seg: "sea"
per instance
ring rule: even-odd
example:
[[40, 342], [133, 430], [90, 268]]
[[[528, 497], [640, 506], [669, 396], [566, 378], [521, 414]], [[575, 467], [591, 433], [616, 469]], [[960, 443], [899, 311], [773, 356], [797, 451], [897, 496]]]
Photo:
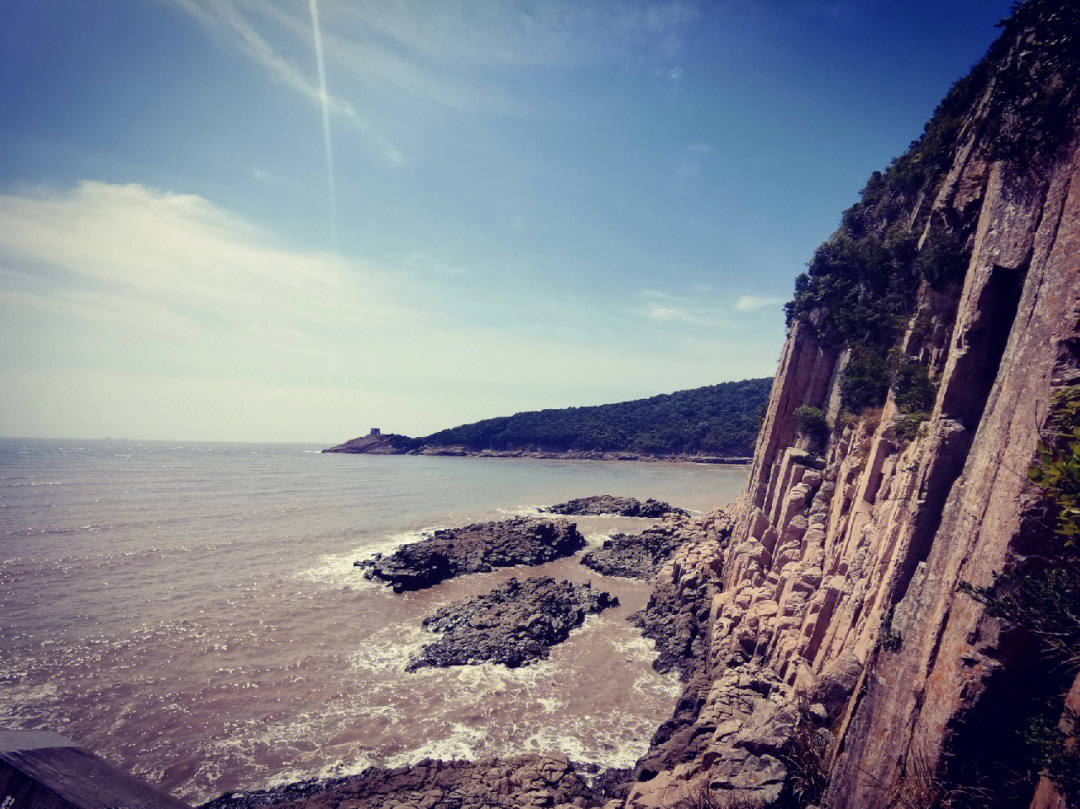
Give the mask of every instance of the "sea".
[[[467, 576], [418, 592], [399, 595], [364, 578], [354, 562], [419, 539], [435, 528], [537, 513], [540, 506], [595, 493], [658, 498], [700, 513], [733, 500], [746, 481], [746, 466], [518, 459], [320, 454], [318, 446], [171, 442], [0, 439], [0, 729], [52, 729], [193, 805], [221, 794], [357, 773], [372, 765], [400, 766], [428, 758], [475, 758], [559, 749], [578, 762], [629, 767], [646, 749], [654, 729], [670, 715], [681, 689], [677, 676], [653, 671], [654, 647], [626, 618], [649, 599], [647, 583], [598, 575], [572, 559]], [[621, 606], [591, 617], [543, 661], [516, 669], [490, 664], [404, 672], [405, 662], [432, 636], [420, 627], [423, 617], [453, 601], [485, 592], [508, 578], [537, 575], [587, 582], [618, 596]], [[577, 525], [591, 545], [616, 531], [640, 531], [652, 520], [579, 516]]]

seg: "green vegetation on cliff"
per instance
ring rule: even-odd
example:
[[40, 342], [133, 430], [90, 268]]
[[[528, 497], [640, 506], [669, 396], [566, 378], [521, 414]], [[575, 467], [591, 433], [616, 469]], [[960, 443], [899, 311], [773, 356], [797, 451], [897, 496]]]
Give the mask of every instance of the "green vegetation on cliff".
[[882, 173], [876, 171], [860, 193], [861, 199], [843, 214], [841, 228], [814, 253], [807, 270], [796, 279], [794, 298], [786, 307], [789, 326], [798, 321], [809, 324], [827, 344], [844, 345], [889, 341], [910, 317], [920, 281], [940, 291], [961, 283], [969, 254], [968, 240], [973, 223], [932, 218], [931, 204], [969, 133], [963, 130], [981, 99], [994, 111], [985, 115], [999, 123], [987, 139], [992, 157], [1021, 155], [1032, 161], [1044, 160], [1060, 143], [1068, 129], [1068, 116], [1080, 91], [1080, 64], [1074, 55], [1080, 48], [1080, 3], [1055, 0], [1030, 0], [1014, 5], [1012, 17], [1000, 24], [1008, 32], [1030, 27], [1030, 48], [1013, 55], [1006, 54], [1008, 37], [1002, 37], [968, 75], [955, 83], [933, 114], [920, 137]]
[[725, 383], [615, 404], [524, 412], [511, 416], [488, 419], [437, 432], [418, 440], [428, 446], [461, 446], [474, 450], [503, 450], [529, 448], [551, 451], [637, 452], [651, 454], [705, 454], [747, 456], [752, 454], [762, 415], [773, 380], [764, 378]]
[[443, 430], [419, 439], [397, 434], [373, 435], [355, 439], [330, 450], [336, 452], [381, 453], [406, 453], [457, 447], [470, 452], [492, 451], [499, 452], [534, 451], [550, 453], [632, 453], [646, 455], [695, 455], [747, 457], [752, 454], [773, 380], [768, 377], [720, 384], [614, 404], [533, 411], [479, 421]]

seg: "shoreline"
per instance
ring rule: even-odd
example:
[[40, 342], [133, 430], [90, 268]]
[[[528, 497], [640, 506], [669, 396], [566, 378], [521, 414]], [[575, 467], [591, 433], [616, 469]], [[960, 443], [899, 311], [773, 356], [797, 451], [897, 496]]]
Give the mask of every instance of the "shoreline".
[[[549, 806], [582, 809], [599, 809], [614, 799], [624, 801], [643, 762], [654, 752], [655, 736], [669, 719], [652, 728], [650, 745], [632, 765], [575, 760], [570, 750], [556, 748], [473, 757], [431, 758], [399, 766], [373, 764], [349, 776], [311, 777], [251, 790], [222, 793], [199, 804], [195, 809], [258, 809], [288, 804], [292, 809], [326, 809], [345, 799], [357, 800], [360, 809], [384, 809], [388, 806], [424, 809], [422, 801], [436, 795], [463, 809], [479, 809], [494, 803], [508, 809], [532, 809], [531, 799], [542, 797]], [[650, 667], [660, 675], [678, 670], [683, 695], [689, 686], [696, 649], [684, 645], [670, 616], [680, 612], [661, 602], [667, 585], [654, 572], [644, 580], [649, 583], [650, 599], [640, 611], [627, 617], [639, 639], [652, 640], [656, 655]], [[725, 520], [721, 511], [695, 518], [680, 514], [666, 515], [653, 530], [668, 536], [679, 546], [695, 546], [708, 537], [714, 522]], [[508, 780], [509, 772], [522, 773], [512, 783]], [[577, 552], [570, 557], [587, 567]], [[523, 582], [538, 580], [525, 572]]]
[[349, 454], [500, 458], [535, 460], [612, 461], [651, 463], [677, 463], [719, 465], [748, 465], [753, 457], [735, 456], [660, 455], [625, 451], [611, 452], [581, 451], [573, 450], [560, 452], [529, 449], [501, 450], [475, 450], [460, 446], [441, 447], [426, 447], [406, 450], [394, 448], [387, 443], [376, 447], [354, 447], [348, 443], [320, 450], [321, 454]]

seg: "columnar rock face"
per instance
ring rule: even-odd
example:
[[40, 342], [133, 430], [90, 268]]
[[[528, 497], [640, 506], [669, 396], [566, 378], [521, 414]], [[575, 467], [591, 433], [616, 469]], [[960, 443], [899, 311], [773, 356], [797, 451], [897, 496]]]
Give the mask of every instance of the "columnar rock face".
[[[746, 492], [728, 511], [734, 525], [727, 539], [678, 551], [659, 576], [658, 595], [687, 574], [688, 553], [696, 554], [690, 574], [702, 578], [694, 590], [674, 594], [670, 615], [708, 591], [706, 637], [672, 727], [661, 730], [628, 795], [628, 807], [661, 806], [708, 786], [714, 794], [774, 800], [791, 787], [795, 726], [810, 721], [828, 750], [823, 766], [829, 786], [813, 800], [830, 809], [886, 809], [892, 791], [919, 770], [945, 780], [996, 778], [1008, 754], [1007, 728], [994, 724], [1011, 716], [1015, 685], [1041, 665], [1030, 643], [959, 590], [962, 581], [983, 587], [1036, 551], [1045, 526], [1045, 500], [1027, 478], [1055, 390], [1080, 382], [1080, 164], [1074, 102], [1071, 127], [1056, 148], [1034, 154], [995, 149], [990, 138], [1009, 123], [996, 119], [997, 78], [993, 74], [966, 114], [945, 180], [903, 215], [926, 223], [920, 241], [942, 223], [966, 235], [970, 258], [962, 285], [943, 293], [923, 284], [911, 320], [894, 345], [924, 363], [937, 385], [935, 402], [918, 436], [899, 438], [893, 424], [899, 410], [892, 391], [882, 408], [840, 417], [840, 378], [849, 352], [822, 344], [809, 323], [796, 321], [784, 348]], [[792, 413], [801, 405], [820, 408], [833, 426], [827, 446], [817, 455], [796, 434]], [[1027, 29], [1013, 30], [1001, 47], [1000, 65], [1021, 64], [1039, 44]], [[1064, 807], [1065, 803], [1046, 781], [1008, 806]]]

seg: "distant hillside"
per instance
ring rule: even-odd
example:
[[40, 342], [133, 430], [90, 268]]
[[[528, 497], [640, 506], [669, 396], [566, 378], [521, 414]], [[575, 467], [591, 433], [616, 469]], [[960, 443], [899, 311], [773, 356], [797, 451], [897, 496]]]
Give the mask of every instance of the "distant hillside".
[[525, 452], [585, 454], [626, 453], [657, 456], [676, 455], [751, 456], [772, 380], [767, 378], [725, 383], [620, 403], [587, 407], [541, 410], [488, 419], [444, 430], [417, 439], [395, 434], [358, 438], [327, 451], [375, 453], [437, 452], [451, 447], [472, 453], [504, 453]]

